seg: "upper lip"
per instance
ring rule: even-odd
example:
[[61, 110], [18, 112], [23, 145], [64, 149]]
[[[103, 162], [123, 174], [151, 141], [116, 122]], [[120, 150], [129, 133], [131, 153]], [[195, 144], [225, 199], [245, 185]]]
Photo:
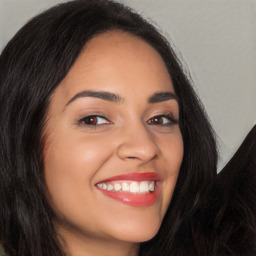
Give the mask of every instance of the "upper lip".
[[161, 179], [160, 175], [156, 173], [152, 172], [148, 172], [144, 173], [131, 173], [123, 174], [111, 177], [104, 180], [98, 183], [101, 183], [109, 181], [123, 180], [140, 181], [160, 181]]

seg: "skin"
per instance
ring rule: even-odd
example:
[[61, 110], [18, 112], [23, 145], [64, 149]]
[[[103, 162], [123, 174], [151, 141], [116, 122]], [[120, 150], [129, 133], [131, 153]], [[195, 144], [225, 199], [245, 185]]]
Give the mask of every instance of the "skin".
[[[65, 251], [70, 255], [83, 256], [94, 255], [138, 255], [139, 243], [151, 239], [158, 231], [171, 199], [178, 175], [183, 156], [183, 141], [178, 123], [172, 122], [169, 118], [158, 115], [170, 115], [178, 121], [179, 115], [179, 108], [177, 100], [170, 99], [155, 103], [149, 103], [148, 99], [157, 92], [174, 92], [172, 82], [165, 65], [159, 54], [148, 44], [140, 38], [122, 31], [112, 31], [97, 36], [89, 41], [65, 78], [53, 93], [48, 109], [44, 137], [45, 144], [44, 151], [45, 179], [51, 201], [58, 217], [55, 222], [60, 241]], [[95, 185], [101, 181], [114, 176], [133, 172], [139, 173], [150, 172], [158, 173], [162, 177], [160, 195], [153, 205], [141, 207], [128, 205], [104, 195]], [[122, 100], [117, 102], [91, 97], [73, 97], [84, 90], [97, 91], [105, 91], [118, 94]], [[92, 125], [85, 124], [83, 117], [94, 115]], [[97, 115], [105, 117], [98, 119]], [[152, 122], [154, 116], [159, 116]]]

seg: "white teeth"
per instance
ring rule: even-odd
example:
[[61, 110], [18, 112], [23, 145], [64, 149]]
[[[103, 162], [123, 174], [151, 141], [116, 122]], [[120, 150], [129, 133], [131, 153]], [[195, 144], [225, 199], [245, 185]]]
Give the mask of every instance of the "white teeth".
[[117, 184], [114, 184], [114, 190], [116, 191], [120, 191], [121, 189], [121, 185], [119, 183], [115, 183]]
[[128, 184], [124, 182], [122, 185], [122, 191], [125, 192], [130, 192], [130, 188]]
[[136, 182], [132, 182], [130, 185], [130, 192], [133, 193], [139, 193], [140, 188], [139, 190], [139, 184]]
[[153, 192], [154, 190], [155, 182], [153, 180], [151, 183], [150, 181], [149, 187], [149, 191]]
[[112, 191], [113, 190], [113, 186], [110, 184], [107, 186], [107, 190]]
[[149, 182], [144, 181], [140, 182], [140, 184], [139, 189], [140, 193], [145, 193], [149, 192], [149, 188], [148, 183]]
[[97, 186], [102, 189], [105, 190], [119, 192], [125, 192], [138, 194], [149, 193], [154, 191], [155, 189], [155, 181], [140, 181], [142, 182], [136, 181], [111, 181], [111, 184], [110, 182], [102, 183], [98, 183]]
[[101, 183], [100, 183], [96, 185], [100, 188], [103, 188], [103, 184]]

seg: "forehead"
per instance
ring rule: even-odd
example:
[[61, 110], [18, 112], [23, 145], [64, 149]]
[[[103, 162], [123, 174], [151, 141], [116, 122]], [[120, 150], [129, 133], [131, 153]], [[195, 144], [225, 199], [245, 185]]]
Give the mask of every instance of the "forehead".
[[169, 73], [159, 53], [150, 45], [144, 40], [134, 35], [127, 32], [116, 30], [97, 35], [88, 42], [69, 71], [65, 78], [57, 89], [57, 91], [62, 91], [66, 99], [70, 98], [76, 93], [83, 90], [105, 90], [117, 91], [124, 95], [134, 91], [141, 92], [146, 90], [149, 94], [158, 91], [174, 91]]

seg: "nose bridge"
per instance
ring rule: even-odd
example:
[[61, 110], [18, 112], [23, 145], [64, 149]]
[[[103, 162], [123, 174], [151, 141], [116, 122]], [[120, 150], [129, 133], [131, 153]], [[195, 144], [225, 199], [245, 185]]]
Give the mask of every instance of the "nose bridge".
[[143, 161], [149, 161], [155, 157], [158, 154], [159, 150], [153, 135], [145, 124], [141, 121], [140, 122], [136, 122], [126, 127], [122, 129], [122, 138], [118, 147], [118, 156], [123, 159], [137, 159]]

